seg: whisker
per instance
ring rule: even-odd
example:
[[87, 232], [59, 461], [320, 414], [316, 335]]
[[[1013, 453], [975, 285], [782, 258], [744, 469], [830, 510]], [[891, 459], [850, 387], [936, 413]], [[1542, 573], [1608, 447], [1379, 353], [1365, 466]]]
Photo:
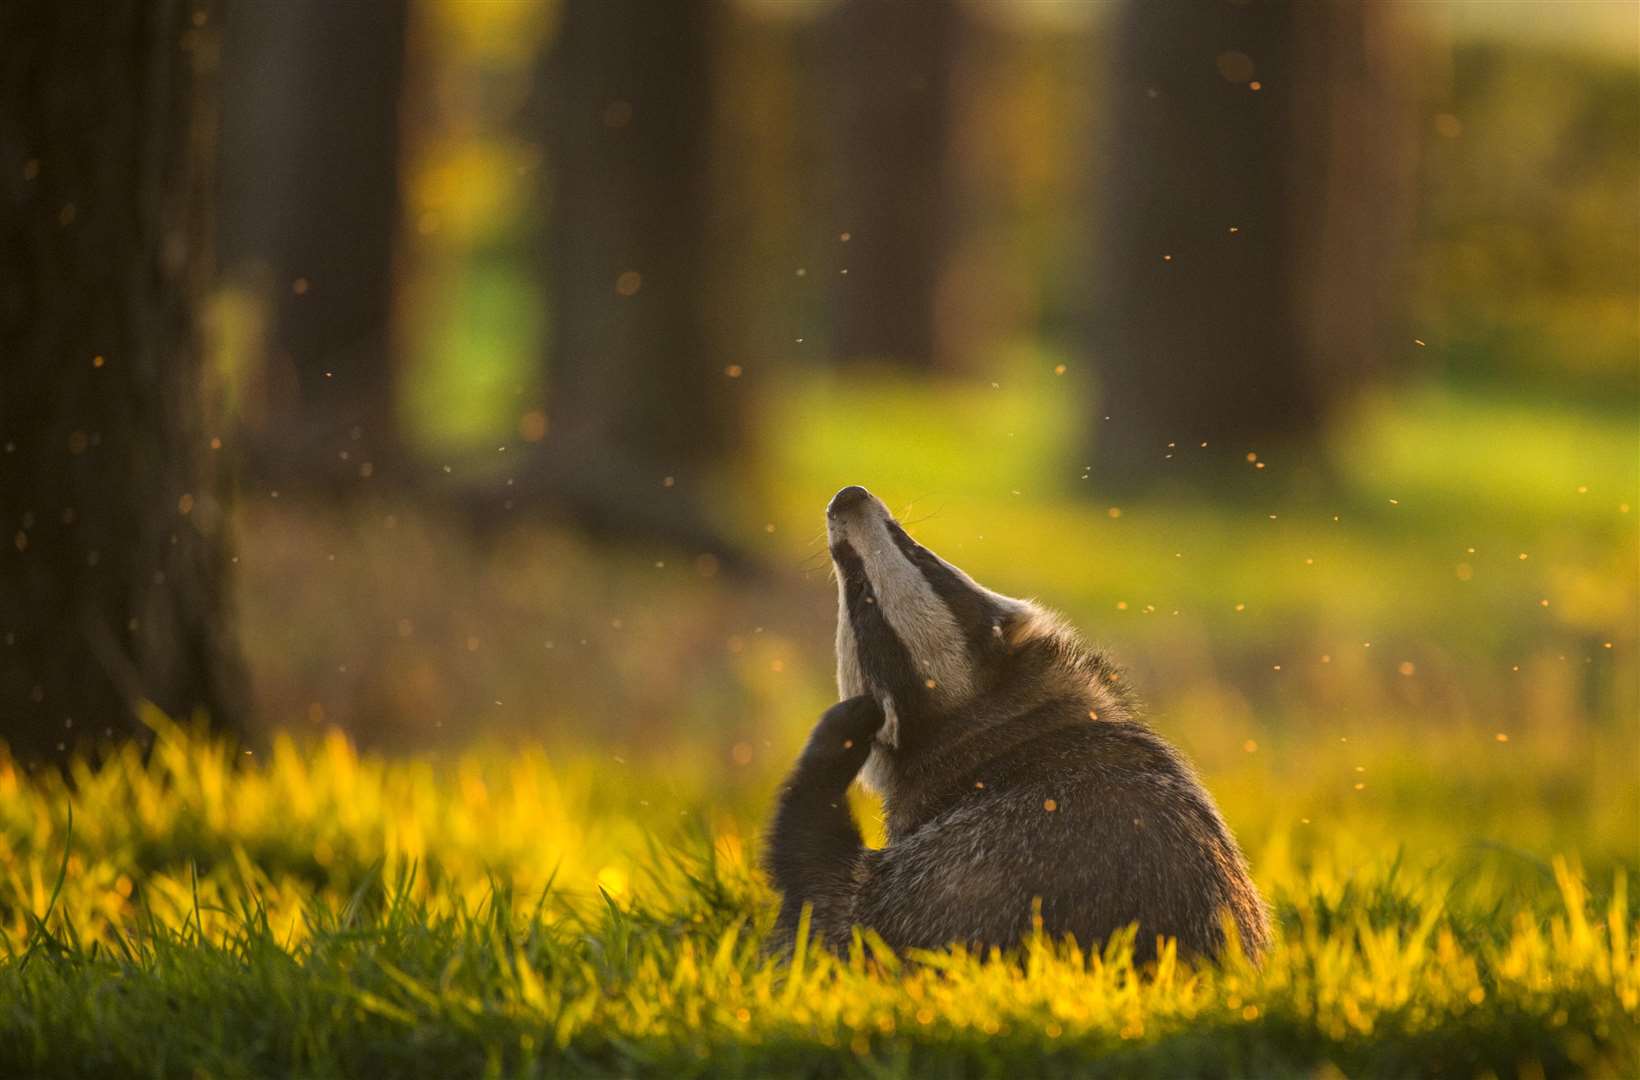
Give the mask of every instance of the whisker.
[[[934, 509], [920, 517], [902, 521], [903, 526], [908, 527], [916, 525], [938, 517], [946, 509], [946, 504], [942, 503]], [[919, 498], [908, 504], [907, 511], [923, 500]]]
[[[829, 548], [824, 546], [810, 552], [797, 562], [797, 567], [806, 572], [822, 560], [829, 559]], [[805, 546], [813, 548], [818, 544], [822, 544], [826, 538], [826, 530], [821, 529], [808, 539]]]

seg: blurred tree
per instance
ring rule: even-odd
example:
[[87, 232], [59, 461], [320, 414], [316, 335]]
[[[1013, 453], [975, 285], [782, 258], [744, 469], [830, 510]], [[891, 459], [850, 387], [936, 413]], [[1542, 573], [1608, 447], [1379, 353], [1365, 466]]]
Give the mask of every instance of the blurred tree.
[[226, 615], [227, 507], [195, 318], [204, 273], [211, 146], [203, 110], [216, 65], [215, 5], [197, 0], [115, 0], [90, 6], [45, 0], [9, 0], [0, 11], [0, 312], [0, 513], [7, 534], [0, 555], [0, 735], [25, 759], [58, 757], [78, 739], [137, 734], [133, 707], [146, 698], [175, 716], [202, 709], [219, 725], [234, 727], [241, 718], [241, 677]]
[[742, 443], [745, 393], [739, 365], [720, 355], [714, 319], [731, 318], [713, 294], [714, 203], [710, 181], [714, 30], [725, 11], [721, 4], [653, 4], [635, 0], [566, 0], [548, 73], [551, 140], [549, 276], [553, 287], [551, 355], [548, 364], [548, 434], [535, 480], [587, 527], [620, 533], [644, 533], [709, 547], [718, 542], [694, 508], [701, 483]]
[[391, 333], [394, 239], [399, 220], [400, 99], [408, 17], [406, 0], [229, 0], [225, 28], [219, 248], [226, 279], [251, 296], [263, 325], [249, 349], [248, 392], [241, 394], [246, 462], [258, 480], [329, 487], [336, 494], [359, 490], [361, 478], [393, 476], [400, 455]]
[[1107, 485], [1142, 484], [1163, 474], [1181, 476], [1181, 458], [1166, 459], [1168, 443], [1195, 449], [1201, 441], [1236, 454], [1315, 437], [1335, 404], [1384, 363], [1400, 280], [1395, 256], [1408, 227], [1409, 136], [1394, 10], [1356, 0], [1322, 4], [1214, 0], [1210, 5], [1128, 2], [1116, 32], [1103, 232], [1097, 240], [1102, 297], [1097, 307], [1098, 412], [1111, 420], [1093, 425], [1100, 480]]
[[[735, 18], [720, 20], [714, 58], [716, 63], [714, 117], [720, 148], [712, 159], [714, 196], [733, 212], [720, 215], [721, 228], [714, 238], [724, 277], [735, 298], [736, 316], [728, 325], [727, 351], [760, 359], [828, 354], [829, 321], [824, 317], [839, 281], [837, 255], [847, 253], [830, 210], [833, 162], [820, 101], [829, 101], [830, 88], [809, 75], [822, 49], [813, 0], [794, 3], [759, 3], [735, 5]], [[739, 93], [740, 88], [756, 86], [757, 93]]]
[[958, 0], [851, 0], [835, 7], [822, 31], [827, 35], [827, 70], [834, 79], [839, 174], [836, 219], [850, 238], [844, 261], [849, 274], [837, 301], [835, 356], [880, 359], [926, 369], [941, 359], [937, 310], [947, 248], [953, 67], [963, 21]]

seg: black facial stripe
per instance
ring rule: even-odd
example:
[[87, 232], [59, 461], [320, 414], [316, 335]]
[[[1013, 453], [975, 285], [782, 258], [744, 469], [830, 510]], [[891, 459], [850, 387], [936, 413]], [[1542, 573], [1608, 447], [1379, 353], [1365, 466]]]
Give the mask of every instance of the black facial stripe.
[[927, 696], [926, 684], [916, 670], [911, 656], [889, 623], [877, 600], [861, 558], [846, 540], [832, 545], [831, 553], [844, 586], [844, 598], [861, 668], [872, 687], [889, 694], [901, 715], [919, 711]]
[[962, 630], [969, 648], [978, 654], [995, 646], [996, 636], [992, 627], [1006, 621], [1006, 614], [996, 603], [973, 587], [933, 553], [913, 540], [898, 523], [891, 520], [886, 525], [901, 553], [919, 570], [934, 592], [945, 604]]

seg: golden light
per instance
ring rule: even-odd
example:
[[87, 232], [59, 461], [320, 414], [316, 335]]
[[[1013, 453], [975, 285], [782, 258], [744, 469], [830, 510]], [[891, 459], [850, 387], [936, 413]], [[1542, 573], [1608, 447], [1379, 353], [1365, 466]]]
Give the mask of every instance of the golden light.
[[544, 439], [548, 430], [548, 418], [546, 412], [542, 409], [529, 409], [520, 416], [517, 427], [519, 435], [526, 442], [538, 442]]

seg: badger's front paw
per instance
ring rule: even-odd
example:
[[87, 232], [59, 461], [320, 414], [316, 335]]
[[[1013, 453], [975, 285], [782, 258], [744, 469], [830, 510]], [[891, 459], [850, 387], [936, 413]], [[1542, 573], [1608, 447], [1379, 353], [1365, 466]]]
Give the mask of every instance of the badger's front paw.
[[860, 695], [834, 705], [824, 713], [811, 734], [803, 755], [806, 763], [846, 767], [851, 764], [855, 772], [861, 767], [869, 754], [872, 740], [885, 721], [883, 710], [871, 695]]

